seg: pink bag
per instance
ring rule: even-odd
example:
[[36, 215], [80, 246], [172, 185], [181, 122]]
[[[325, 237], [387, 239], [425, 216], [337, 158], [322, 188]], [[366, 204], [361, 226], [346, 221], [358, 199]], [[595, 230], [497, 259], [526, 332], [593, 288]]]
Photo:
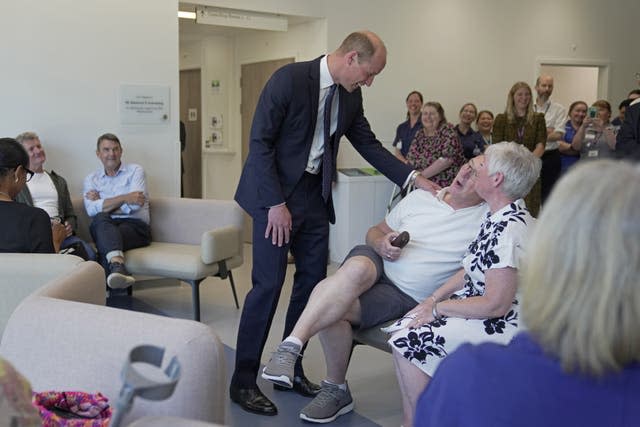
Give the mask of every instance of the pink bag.
[[33, 402], [39, 411], [43, 427], [107, 427], [112, 417], [112, 410], [108, 404], [108, 399], [100, 393], [93, 394], [82, 392], [73, 391], [69, 392], [47, 391], [33, 394]]

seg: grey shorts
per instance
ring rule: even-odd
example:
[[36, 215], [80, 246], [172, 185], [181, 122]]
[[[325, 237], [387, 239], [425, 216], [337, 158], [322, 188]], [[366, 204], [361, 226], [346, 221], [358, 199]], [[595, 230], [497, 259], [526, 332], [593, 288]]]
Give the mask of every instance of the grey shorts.
[[366, 329], [387, 321], [399, 318], [415, 307], [418, 303], [412, 298], [403, 292], [384, 274], [383, 261], [381, 257], [376, 253], [374, 249], [366, 245], [360, 245], [353, 248], [346, 257], [345, 261], [354, 256], [363, 256], [368, 258], [373, 262], [376, 267], [377, 276], [373, 286], [359, 297], [361, 309], [361, 320], [359, 325], [353, 325], [357, 329]]

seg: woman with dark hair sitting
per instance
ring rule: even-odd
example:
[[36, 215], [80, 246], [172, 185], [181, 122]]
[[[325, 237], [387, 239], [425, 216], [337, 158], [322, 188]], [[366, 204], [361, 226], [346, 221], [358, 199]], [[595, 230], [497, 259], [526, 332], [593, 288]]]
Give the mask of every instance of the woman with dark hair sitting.
[[44, 210], [15, 202], [14, 199], [33, 175], [32, 171], [28, 168], [29, 158], [22, 145], [12, 138], [0, 138], [0, 252], [43, 253], [53, 253], [58, 251], [67, 231], [61, 223], [52, 223], [48, 215]]

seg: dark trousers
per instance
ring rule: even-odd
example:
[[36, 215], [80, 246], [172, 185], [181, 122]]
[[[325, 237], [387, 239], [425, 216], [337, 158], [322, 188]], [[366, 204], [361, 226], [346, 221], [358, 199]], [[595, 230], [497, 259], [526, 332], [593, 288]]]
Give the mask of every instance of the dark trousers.
[[541, 202], [543, 205], [561, 174], [561, 157], [559, 149], [545, 151], [541, 159], [542, 160], [541, 179]]
[[132, 218], [111, 218], [108, 213], [100, 213], [93, 217], [90, 227], [90, 232], [98, 251], [98, 260], [108, 273], [108, 263], [105, 257], [109, 252], [117, 250], [124, 251], [149, 245], [151, 241], [151, 235], [150, 226], [141, 220]]
[[[321, 196], [321, 176], [316, 176], [305, 173], [287, 201], [287, 206], [292, 216], [293, 228], [289, 245], [274, 246], [270, 237], [265, 239], [264, 235], [267, 224], [267, 211], [253, 217], [253, 254], [252, 287], [246, 297], [238, 330], [235, 371], [232, 380], [233, 386], [241, 388], [256, 388], [256, 378], [260, 364], [260, 360], [278, 302], [285, 277], [287, 265], [287, 255], [290, 248], [295, 260], [296, 269], [292, 291], [285, 322], [283, 338], [289, 335], [305, 307], [311, 292], [317, 283], [326, 277], [329, 227], [327, 208]], [[304, 375], [299, 358], [295, 368], [296, 375]]]

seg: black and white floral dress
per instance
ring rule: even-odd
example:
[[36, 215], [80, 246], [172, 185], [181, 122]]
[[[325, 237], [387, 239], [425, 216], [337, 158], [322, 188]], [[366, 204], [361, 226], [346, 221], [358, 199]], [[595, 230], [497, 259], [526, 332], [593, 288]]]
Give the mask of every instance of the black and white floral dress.
[[[517, 296], [508, 312], [504, 317], [485, 319], [443, 318], [417, 328], [403, 328], [394, 333], [388, 342], [396, 352], [397, 351], [431, 377], [441, 360], [463, 343], [493, 342], [507, 344], [518, 331], [520, 322]], [[461, 299], [485, 294], [485, 271], [494, 268], [512, 267], [517, 269], [521, 261], [523, 248], [527, 235], [527, 228], [534, 220], [527, 209], [523, 200], [519, 199], [489, 216], [483, 223], [476, 239], [470, 244], [462, 263], [465, 273], [465, 283], [462, 289], [450, 298]]]

